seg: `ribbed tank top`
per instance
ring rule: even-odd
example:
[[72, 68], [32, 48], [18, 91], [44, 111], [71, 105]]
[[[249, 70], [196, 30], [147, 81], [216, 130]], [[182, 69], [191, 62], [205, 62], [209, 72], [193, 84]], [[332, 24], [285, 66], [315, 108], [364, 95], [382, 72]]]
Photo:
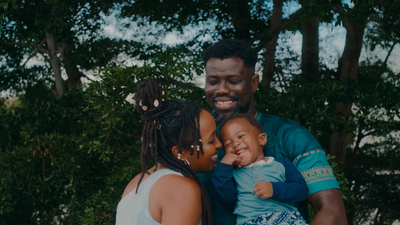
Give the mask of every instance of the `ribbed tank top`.
[[118, 205], [117, 209], [117, 213], [116, 224], [119, 225], [159, 225], [159, 223], [153, 219], [149, 211], [149, 195], [152, 188], [156, 181], [160, 178], [165, 175], [172, 174], [182, 175], [182, 174], [173, 170], [169, 169], [163, 169], [153, 173], [143, 181], [140, 185], [137, 194], [136, 189], [132, 191], [121, 200]]

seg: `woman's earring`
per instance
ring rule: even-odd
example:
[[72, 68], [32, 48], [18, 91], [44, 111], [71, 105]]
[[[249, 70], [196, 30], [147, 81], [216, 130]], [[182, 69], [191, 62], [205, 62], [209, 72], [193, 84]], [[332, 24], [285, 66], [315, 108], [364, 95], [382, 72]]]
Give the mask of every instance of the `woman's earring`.
[[179, 152], [177, 158], [179, 160], [181, 160], [181, 154]]
[[188, 160], [186, 158], [184, 162], [184, 163], [189, 166], [190, 166], [190, 164]]

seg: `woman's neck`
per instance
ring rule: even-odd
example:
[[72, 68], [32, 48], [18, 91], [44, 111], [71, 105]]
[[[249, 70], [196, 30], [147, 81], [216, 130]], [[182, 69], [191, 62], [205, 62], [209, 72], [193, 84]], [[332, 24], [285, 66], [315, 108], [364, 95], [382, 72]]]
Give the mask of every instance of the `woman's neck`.
[[158, 163], [157, 166], [157, 170], [156, 171], [168, 168], [166, 167], [160, 163]]

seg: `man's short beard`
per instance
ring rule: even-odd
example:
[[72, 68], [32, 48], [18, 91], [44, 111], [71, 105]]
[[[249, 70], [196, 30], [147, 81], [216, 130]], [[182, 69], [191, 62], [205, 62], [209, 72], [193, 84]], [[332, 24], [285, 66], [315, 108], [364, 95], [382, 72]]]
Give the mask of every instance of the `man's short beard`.
[[232, 109], [228, 110], [220, 110], [214, 106], [212, 108], [211, 114], [213, 117], [216, 123], [217, 124], [221, 123], [224, 120], [231, 115], [238, 113], [248, 113], [250, 107], [250, 101], [248, 101], [248, 102], [245, 106], [237, 105]]

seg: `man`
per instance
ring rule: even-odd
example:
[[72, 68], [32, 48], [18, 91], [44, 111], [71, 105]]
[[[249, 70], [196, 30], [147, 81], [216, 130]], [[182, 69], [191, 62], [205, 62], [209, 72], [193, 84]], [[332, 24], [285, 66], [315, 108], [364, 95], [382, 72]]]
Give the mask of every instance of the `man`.
[[[337, 182], [327, 161], [324, 151], [314, 136], [303, 127], [290, 120], [286, 120], [276, 116], [262, 114], [255, 109], [253, 94], [257, 89], [259, 77], [255, 72], [255, 66], [257, 59], [257, 53], [245, 43], [237, 40], [221, 40], [206, 50], [203, 58], [206, 72], [205, 94], [207, 102], [212, 109], [212, 114], [218, 124], [230, 114], [247, 112], [255, 116], [263, 126], [264, 131], [267, 135], [267, 143], [264, 147], [264, 154], [267, 156], [288, 158], [304, 176], [309, 189], [308, 203], [312, 204], [316, 214], [310, 224], [347, 224], [344, 206]], [[233, 213], [233, 206], [226, 206], [217, 202], [211, 182], [211, 173], [199, 174], [200, 178], [207, 189], [212, 205], [215, 224], [219, 225], [230, 224], [235, 224], [235, 217]], [[296, 206], [304, 218], [308, 219], [307, 206], [307, 200]], [[218, 154], [218, 162], [223, 157], [224, 152], [221, 148]]]

